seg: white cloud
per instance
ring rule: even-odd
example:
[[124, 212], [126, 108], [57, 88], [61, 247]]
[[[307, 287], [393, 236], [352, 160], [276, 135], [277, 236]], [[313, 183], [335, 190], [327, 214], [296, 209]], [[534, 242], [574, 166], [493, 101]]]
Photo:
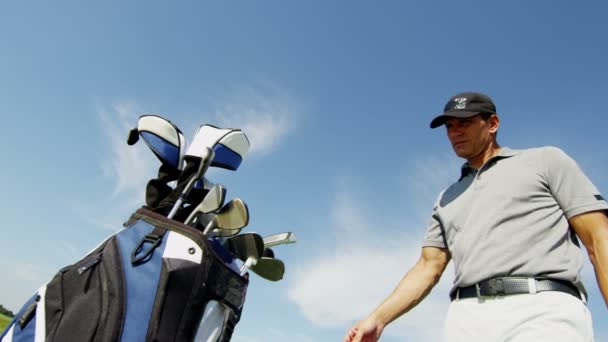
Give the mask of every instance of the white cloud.
[[[293, 285], [288, 296], [299, 308], [304, 316], [314, 324], [320, 327], [343, 327], [345, 332], [354, 322], [365, 317], [372, 310], [391, 292], [405, 273], [418, 259], [421, 251], [420, 240], [408, 237], [408, 229], [383, 228], [384, 222], [375, 221], [372, 225], [366, 218], [371, 216], [363, 208], [370, 208], [360, 203], [349, 193], [341, 191], [336, 197], [332, 220], [336, 234], [336, 245], [333, 251], [316, 253], [317, 257], [302, 265], [294, 273]], [[424, 341], [441, 340], [442, 329], [449, 302], [447, 295], [452, 282], [452, 270], [448, 269], [434, 291], [416, 308], [389, 326], [383, 335]], [[419, 223], [409, 225], [407, 223], [400, 227], [422, 227]]]
[[284, 140], [289, 133], [296, 127], [297, 115], [292, 98], [283, 90], [276, 86], [266, 84], [261, 86], [242, 88], [227, 100], [215, 113], [218, 124], [223, 127], [233, 127], [242, 129], [250, 140], [252, 154], [264, 155], [276, 149]]
[[132, 146], [127, 145], [127, 136], [129, 131], [137, 125], [137, 119], [143, 112], [138, 105], [128, 102], [123, 102], [98, 110], [100, 125], [99, 129], [103, 133], [102, 150], [98, 151], [100, 167], [104, 177], [113, 185], [102, 193], [98, 194], [94, 201], [75, 201], [70, 205], [83, 221], [95, 227], [114, 232], [120, 229], [122, 224], [131, 212], [143, 205], [145, 201], [145, 191], [148, 180], [155, 177], [160, 163], [142, 141]]
[[146, 184], [150, 176], [154, 176], [159, 165], [150, 151], [146, 151], [145, 144], [141, 143], [129, 147], [126, 142], [128, 132], [136, 126], [138, 117], [143, 112], [137, 106], [129, 103], [114, 104], [110, 111], [101, 110], [99, 114], [102, 123], [101, 128], [106, 137], [105, 145], [109, 147], [109, 156], [102, 163], [102, 168], [105, 176], [110, 177], [116, 180], [112, 195], [115, 198], [119, 196], [127, 196], [126, 206], [135, 203], [141, 203]]

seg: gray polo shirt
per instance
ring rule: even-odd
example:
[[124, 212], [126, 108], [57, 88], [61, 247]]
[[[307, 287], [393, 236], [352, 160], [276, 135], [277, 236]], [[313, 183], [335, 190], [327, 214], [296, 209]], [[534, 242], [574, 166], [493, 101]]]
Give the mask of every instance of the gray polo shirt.
[[608, 209], [608, 204], [574, 161], [560, 149], [553, 147], [543, 147], [523, 150], [502, 149], [477, 171], [467, 164], [462, 167], [461, 178], [441, 193], [434, 208], [423, 245], [449, 249], [455, 266], [454, 287], [469, 286], [486, 279], [501, 276], [517, 276], [559, 279], [570, 281], [581, 286], [579, 274], [584, 259], [578, 241], [569, 226], [568, 219], [581, 213]]

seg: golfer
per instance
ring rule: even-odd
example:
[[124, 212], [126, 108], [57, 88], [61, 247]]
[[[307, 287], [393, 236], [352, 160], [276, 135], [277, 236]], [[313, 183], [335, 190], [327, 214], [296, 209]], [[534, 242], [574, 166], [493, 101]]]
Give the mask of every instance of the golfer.
[[[587, 295], [579, 274], [584, 260], [579, 241], [584, 245], [595, 270], [596, 279], [604, 299], [608, 306], [608, 204], [592, 183], [569, 156], [555, 146], [517, 150], [501, 147], [496, 140], [500, 122], [493, 100], [481, 93], [467, 92], [453, 96], [447, 103], [442, 114], [431, 120], [431, 129], [445, 125], [448, 138], [456, 154], [466, 160], [460, 171], [459, 179], [438, 196], [424, 240], [420, 259], [402, 279], [394, 290], [369, 316], [358, 322], [347, 333], [343, 341], [375, 341], [379, 339], [385, 326], [410, 310], [423, 300], [440, 278], [450, 260], [454, 260], [455, 278], [445, 328], [445, 340], [450, 342], [495, 341], [593, 342], [592, 320], [586, 305]], [[600, 324], [606, 324], [603, 316]]]

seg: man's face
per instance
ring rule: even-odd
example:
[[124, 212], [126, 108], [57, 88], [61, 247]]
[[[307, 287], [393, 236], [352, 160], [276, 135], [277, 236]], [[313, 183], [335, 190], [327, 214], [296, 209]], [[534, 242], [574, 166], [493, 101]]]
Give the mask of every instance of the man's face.
[[447, 118], [445, 124], [449, 140], [455, 152], [459, 157], [470, 160], [478, 156], [484, 152], [492, 141], [491, 133], [496, 131], [497, 125], [494, 128], [490, 121], [493, 119], [484, 120], [480, 115], [476, 115], [468, 118], [459, 118], [453, 117]]

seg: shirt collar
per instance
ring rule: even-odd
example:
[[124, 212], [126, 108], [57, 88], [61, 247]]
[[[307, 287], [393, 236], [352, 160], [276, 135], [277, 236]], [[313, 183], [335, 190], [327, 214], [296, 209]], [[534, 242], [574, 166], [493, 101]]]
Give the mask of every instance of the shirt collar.
[[[516, 155], [520, 153], [520, 151], [518, 150], [514, 150], [507, 147], [501, 147], [501, 148], [498, 153], [487, 161], [486, 163], [492, 160], [508, 158]], [[473, 173], [477, 172], [477, 169], [473, 168], [469, 163], [470, 162], [466, 162], [462, 165], [461, 170], [461, 175], [460, 180], [470, 174]]]

